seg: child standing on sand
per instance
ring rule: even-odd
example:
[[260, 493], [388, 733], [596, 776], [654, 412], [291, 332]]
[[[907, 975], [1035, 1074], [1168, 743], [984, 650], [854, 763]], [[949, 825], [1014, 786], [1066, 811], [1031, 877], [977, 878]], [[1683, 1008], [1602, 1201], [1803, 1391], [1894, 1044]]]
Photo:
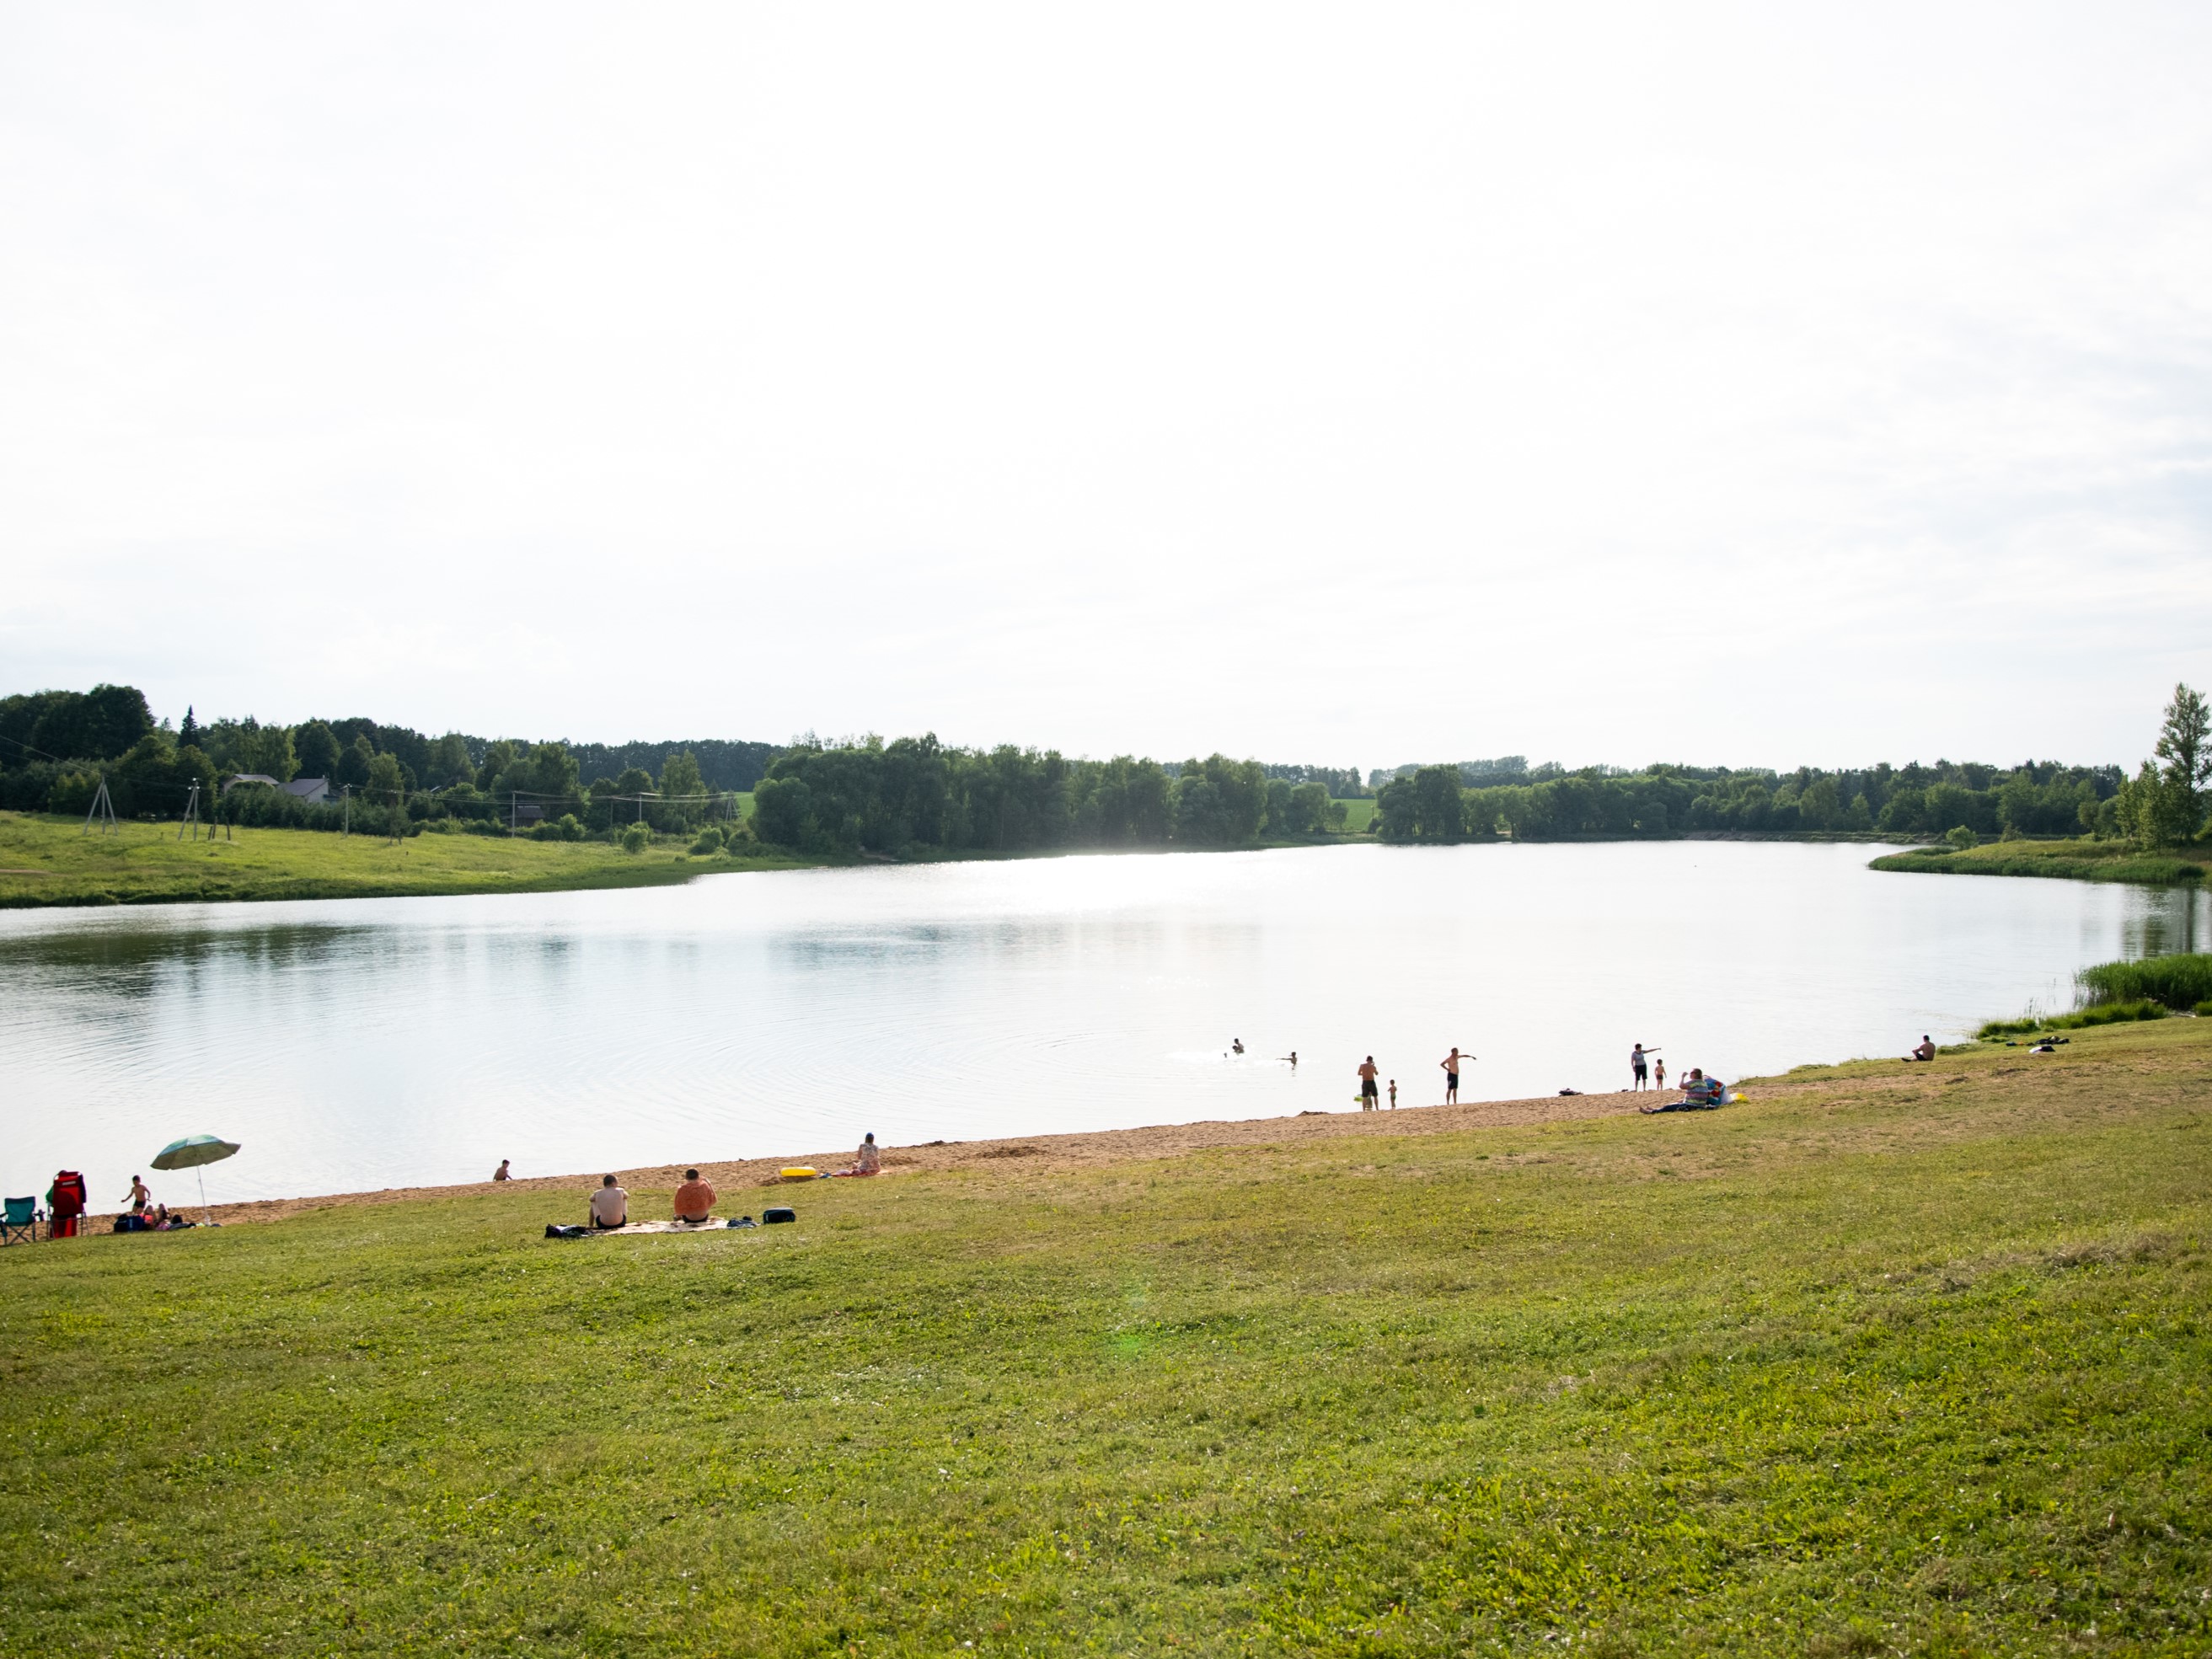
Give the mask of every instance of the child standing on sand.
[[1395, 1079], [1390, 1079], [1389, 1085], [1389, 1109], [1395, 1111], [1396, 1105], [1397, 1086]]
[[1663, 1091], [1666, 1086], [1666, 1068], [1663, 1058], [1659, 1058], [1655, 1055], [1653, 1062], [1656, 1090]]

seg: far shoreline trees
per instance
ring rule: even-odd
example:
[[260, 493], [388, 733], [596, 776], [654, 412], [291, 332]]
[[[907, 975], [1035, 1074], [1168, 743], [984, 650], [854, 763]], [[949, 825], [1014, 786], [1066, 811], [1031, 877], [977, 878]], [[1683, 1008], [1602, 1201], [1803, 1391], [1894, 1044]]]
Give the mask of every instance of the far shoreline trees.
[[[674, 835], [729, 843], [757, 839], [818, 855], [954, 856], [1085, 848], [1231, 848], [1343, 836], [1358, 769], [1266, 764], [1217, 754], [1174, 763], [1125, 755], [1098, 761], [1006, 744], [987, 750], [945, 747], [934, 736], [771, 744], [722, 741], [611, 746], [426, 734], [360, 718], [266, 726], [250, 717], [157, 725], [136, 688], [100, 685], [89, 692], [48, 691], [0, 698], [0, 808], [82, 813], [104, 777], [122, 816], [176, 818], [198, 786], [204, 814], [229, 778], [330, 779], [334, 799], [314, 805], [267, 785], [241, 786], [219, 799], [227, 822], [384, 833], [430, 829], [558, 837]], [[1656, 763], [1639, 770], [1529, 765], [1522, 757], [1379, 772], [1370, 833], [1389, 842], [1678, 837], [1688, 834], [1855, 833], [1954, 841], [2094, 835], [2153, 847], [2199, 838], [2212, 800], [2212, 712], [2184, 684], [2168, 705], [2155, 756], [2130, 779], [2119, 767], [1956, 763], [1791, 772]], [[742, 818], [737, 796], [755, 790], [755, 815]]]

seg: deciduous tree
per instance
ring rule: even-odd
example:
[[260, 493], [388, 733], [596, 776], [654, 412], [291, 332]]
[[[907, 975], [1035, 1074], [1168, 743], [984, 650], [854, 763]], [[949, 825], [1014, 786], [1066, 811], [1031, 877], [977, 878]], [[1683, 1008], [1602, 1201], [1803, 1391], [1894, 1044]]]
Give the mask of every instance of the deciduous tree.
[[[327, 723], [315, 719], [296, 728], [292, 737], [300, 776], [334, 778], [342, 749]], [[179, 742], [185, 741], [180, 731]]]

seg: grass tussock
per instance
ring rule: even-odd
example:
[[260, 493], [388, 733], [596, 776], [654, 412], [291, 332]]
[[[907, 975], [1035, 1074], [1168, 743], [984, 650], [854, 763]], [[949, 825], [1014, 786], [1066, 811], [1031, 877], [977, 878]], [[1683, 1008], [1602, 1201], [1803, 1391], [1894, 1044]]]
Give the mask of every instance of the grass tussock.
[[45, 1653], [844, 1655], [1225, 1652], [1288, 1655], [2203, 1652], [2212, 1642], [2211, 1458], [2212, 1125], [2203, 1092], [2212, 1026], [2174, 1019], [2086, 1030], [2056, 1056], [1985, 1049], [1906, 1069], [1871, 1061], [1755, 1081], [1753, 1103], [1701, 1115], [1271, 1146], [1074, 1170], [1024, 1159], [804, 1188], [798, 1225], [749, 1233], [544, 1242], [548, 1195], [484, 1189], [410, 1205], [341, 1205], [275, 1224], [39, 1245], [0, 1255], [0, 1593], [9, 1650]]

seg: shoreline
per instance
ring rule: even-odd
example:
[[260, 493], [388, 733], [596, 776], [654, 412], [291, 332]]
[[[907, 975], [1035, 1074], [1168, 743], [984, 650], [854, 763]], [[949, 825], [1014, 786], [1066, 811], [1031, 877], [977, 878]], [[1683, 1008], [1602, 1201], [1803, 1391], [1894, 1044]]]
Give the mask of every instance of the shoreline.
[[[1054, 1171], [1178, 1157], [1194, 1153], [1380, 1135], [1440, 1133], [1473, 1129], [1525, 1127], [1633, 1114], [1636, 1102], [1662, 1095], [1656, 1090], [1541, 1097], [1375, 1111], [1307, 1112], [1290, 1116], [1190, 1122], [884, 1147], [882, 1179], [915, 1173]], [[222, 1225], [262, 1224], [336, 1209], [440, 1202], [497, 1193], [539, 1192], [567, 1195], [580, 1212], [591, 1191], [608, 1172], [629, 1192], [635, 1206], [646, 1196], [673, 1191], [686, 1168], [696, 1168], [718, 1191], [717, 1214], [745, 1214], [755, 1191], [803, 1189], [812, 1182], [782, 1182], [775, 1175], [783, 1167], [807, 1166], [825, 1171], [847, 1165], [854, 1153], [850, 1147], [834, 1152], [702, 1161], [428, 1186], [384, 1188], [212, 1205], [215, 1218]], [[86, 1232], [105, 1236], [117, 1211], [88, 1213]], [[196, 1218], [206, 1212], [190, 1203], [183, 1212]]]
[[247, 829], [234, 841], [179, 842], [173, 824], [132, 820], [117, 838], [86, 837], [75, 822], [46, 815], [0, 811], [0, 910], [46, 913], [188, 904], [279, 903], [334, 900], [537, 894], [681, 885], [704, 875], [912, 864], [916, 866], [1088, 856], [1146, 856], [1387, 846], [1603, 845], [1640, 842], [1842, 842], [1912, 848], [1918, 837], [1857, 831], [1694, 831], [1662, 836], [1571, 836], [1522, 843], [1504, 836], [1468, 836], [1445, 842], [1387, 842], [1370, 832], [1258, 841], [1243, 847], [1053, 847], [1007, 851], [974, 848], [904, 857], [867, 852], [825, 855], [762, 844], [738, 853], [692, 853], [679, 836], [665, 838], [639, 854], [622, 854], [607, 842], [538, 842], [528, 836], [416, 835], [395, 843], [379, 836], [337, 837], [325, 831], [276, 828]]

